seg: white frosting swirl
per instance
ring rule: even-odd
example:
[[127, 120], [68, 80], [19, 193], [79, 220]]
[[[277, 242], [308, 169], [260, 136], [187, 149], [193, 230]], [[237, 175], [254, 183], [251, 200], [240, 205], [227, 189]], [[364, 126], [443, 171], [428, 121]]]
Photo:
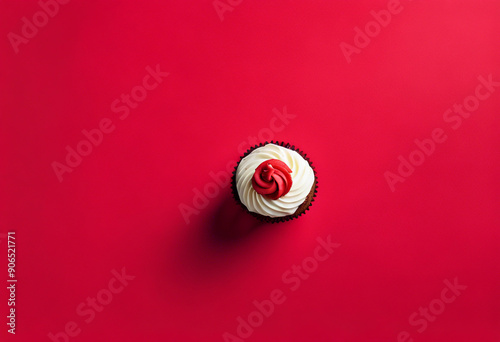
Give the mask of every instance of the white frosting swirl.
[[[304, 202], [314, 183], [315, 179], [314, 172], [308, 162], [296, 151], [277, 145], [270, 143], [257, 148], [244, 158], [240, 162], [236, 172], [236, 184], [237, 190], [240, 200], [247, 208], [251, 212], [270, 217], [281, 217], [294, 214], [300, 205]], [[292, 186], [289, 192], [285, 195], [276, 200], [269, 199], [257, 193], [252, 185], [252, 178], [257, 167], [263, 162], [270, 159], [277, 159], [286, 163], [292, 171], [291, 175], [292, 179]]]

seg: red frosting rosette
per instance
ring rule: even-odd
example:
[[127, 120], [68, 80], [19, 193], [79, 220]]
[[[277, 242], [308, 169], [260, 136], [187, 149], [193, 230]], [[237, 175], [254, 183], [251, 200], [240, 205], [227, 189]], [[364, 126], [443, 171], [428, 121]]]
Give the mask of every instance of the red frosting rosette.
[[287, 164], [282, 161], [275, 159], [270, 159], [261, 163], [256, 169], [252, 178], [252, 185], [256, 192], [270, 199], [275, 200], [285, 195], [290, 191], [292, 184], [292, 178], [290, 174], [292, 171]]

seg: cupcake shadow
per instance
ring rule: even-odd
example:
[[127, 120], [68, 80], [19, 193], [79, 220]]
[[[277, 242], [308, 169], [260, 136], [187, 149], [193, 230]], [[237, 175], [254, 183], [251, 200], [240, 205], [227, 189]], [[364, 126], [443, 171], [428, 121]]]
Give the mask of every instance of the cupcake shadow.
[[210, 223], [209, 230], [210, 238], [214, 240], [214, 242], [228, 242], [228, 241], [241, 239], [250, 234], [262, 226], [266, 224], [243, 210], [243, 208], [235, 202], [233, 198], [228, 193], [218, 205], [214, 211]]
[[[177, 283], [179, 292], [198, 292], [202, 293], [218, 287], [221, 281], [229, 281], [237, 274], [242, 272], [242, 266], [257, 256], [262, 257], [263, 254], [272, 253], [272, 241], [279, 238], [275, 232], [281, 228], [259, 220], [248, 213], [236, 202], [228, 191], [213, 201], [204, 218], [200, 218], [190, 229], [182, 229], [175, 244], [168, 243], [168, 257], [165, 259], [168, 271], [164, 273], [163, 281], [170, 283]], [[267, 228], [273, 228], [274, 233], [270, 235]], [[286, 231], [286, 227], [280, 227]]]

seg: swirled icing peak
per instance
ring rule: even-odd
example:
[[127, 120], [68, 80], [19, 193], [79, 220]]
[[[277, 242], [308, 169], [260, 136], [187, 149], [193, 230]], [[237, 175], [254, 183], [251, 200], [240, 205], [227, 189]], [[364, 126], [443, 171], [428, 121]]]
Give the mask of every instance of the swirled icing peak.
[[[270, 143], [263, 146], [255, 148], [252, 152], [242, 159], [238, 165], [235, 177], [236, 185], [238, 196], [244, 206], [251, 212], [270, 217], [283, 217], [289, 215], [293, 215], [299, 207], [306, 199], [315, 181], [315, 174], [308, 161], [297, 152], [282, 146]], [[287, 194], [275, 200], [270, 199], [260, 194], [253, 188], [252, 181], [255, 171], [261, 164], [270, 159], [276, 159], [284, 162], [292, 171], [291, 175], [293, 182], [291, 188]]]
[[290, 174], [292, 171], [287, 164], [282, 161], [275, 159], [270, 159], [261, 163], [256, 169], [252, 178], [252, 185], [256, 192], [270, 199], [275, 200], [287, 194], [290, 190], [292, 186], [292, 178]]

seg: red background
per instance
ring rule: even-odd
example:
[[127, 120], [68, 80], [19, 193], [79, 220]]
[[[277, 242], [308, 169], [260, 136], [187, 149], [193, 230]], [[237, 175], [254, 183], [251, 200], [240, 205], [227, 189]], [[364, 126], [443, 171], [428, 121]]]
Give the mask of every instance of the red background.
[[[236, 334], [238, 316], [246, 317], [254, 308], [252, 301], [266, 299], [274, 288], [283, 289], [287, 298], [247, 341], [396, 341], [400, 331], [408, 331], [416, 341], [496, 341], [500, 340], [499, 243], [499, 88], [456, 130], [443, 121], [443, 112], [474, 92], [480, 75], [500, 81], [500, 4], [496, 1], [402, 1], [403, 10], [348, 64], [339, 46], [342, 41], [353, 45], [354, 30], [373, 19], [369, 11], [387, 8], [387, 1], [243, 1], [220, 19], [211, 1], [73, 1], [61, 6], [58, 13], [16, 54], [7, 37], [8, 32], [21, 33], [23, 16], [30, 18], [41, 9], [36, 1], [0, 1], [1, 87], [0, 147], [1, 233], [17, 232], [17, 334], [7, 334], [6, 239], [0, 240], [2, 276], [0, 299], [2, 341], [50, 341], [46, 334], [63, 331], [67, 322], [75, 320], [82, 332], [70, 341], [223, 341], [222, 333]], [[297, 116], [274, 138], [295, 144], [307, 152], [317, 167], [320, 183], [318, 198], [306, 216], [281, 225], [265, 225], [231, 238], [227, 233], [252, 224], [231, 200], [229, 187], [225, 187], [186, 225], [178, 205], [192, 205], [194, 191], [212, 182], [210, 172], [220, 172], [239, 156], [238, 145], [268, 127], [275, 107]], [[392, 193], [384, 177], [385, 171], [397, 172], [399, 154], [406, 158], [415, 148], [414, 139], [428, 139], [435, 128], [442, 128], [449, 138]], [[65, 173], [60, 184], [50, 164], [65, 161], [67, 144], [74, 148], [83, 139], [82, 130], [97, 128], [102, 118], [110, 118], [117, 127], [70, 173]], [[294, 293], [280, 279], [284, 272], [313, 254], [317, 236], [342, 244]], [[112, 102], [142, 82], [147, 65], [171, 73], [123, 122], [110, 108]], [[78, 305], [107, 287], [113, 269], [123, 269], [136, 278], [88, 324], [75, 312]], [[445, 278], [468, 287], [422, 334], [409, 324], [410, 315], [441, 295]]]

